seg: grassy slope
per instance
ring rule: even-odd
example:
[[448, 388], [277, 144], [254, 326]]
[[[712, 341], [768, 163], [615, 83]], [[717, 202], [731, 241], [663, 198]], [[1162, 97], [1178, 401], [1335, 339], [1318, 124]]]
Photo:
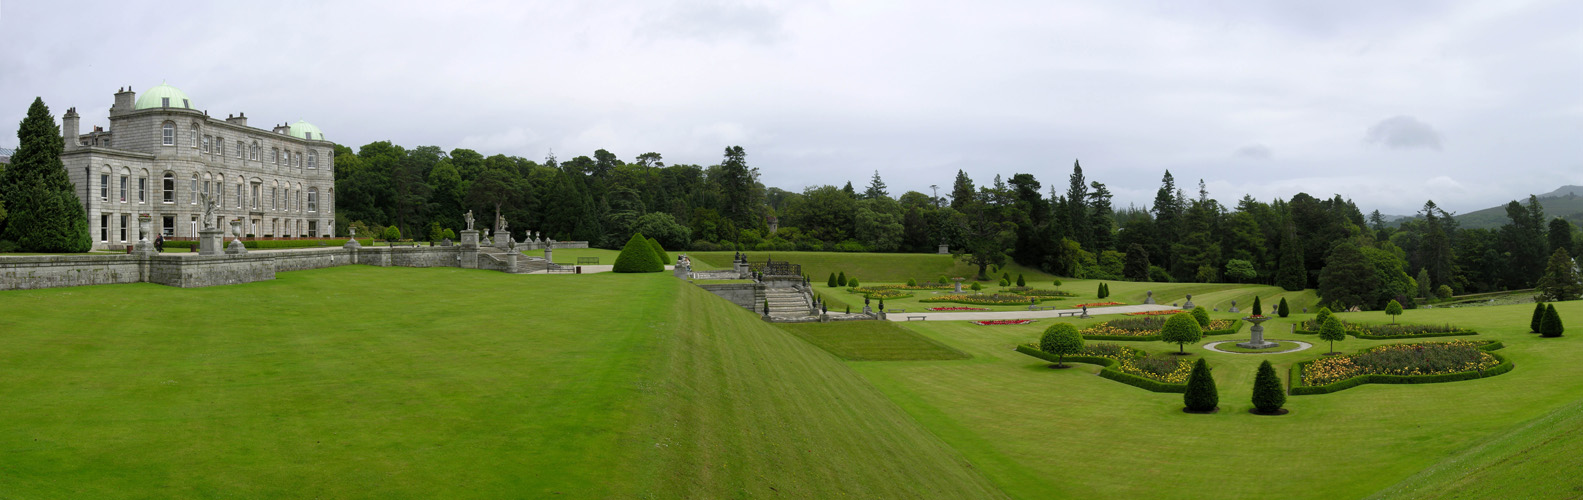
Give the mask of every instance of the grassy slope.
[[779, 325], [785, 330], [846, 360], [870, 361], [965, 359], [964, 353], [922, 336], [888, 321], [844, 321], [827, 323], [796, 323]]
[[276, 281], [190, 290], [139, 284], [0, 293], [0, 479], [0, 496], [33, 498], [310, 497], [336, 498], [548, 497], [563, 493], [572, 498], [785, 496], [811, 498], [850, 496], [901, 498], [934, 494], [967, 499], [999, 495], [966, 462], [837, 360], [707, 293], [660, 275], [517, 276], [483, 271], [356, 267], [279, 274]]
[[1541, 417], [1515, 426], [1512, 430], [1480, 443], [1370, 497], [1382, 499], [1469, 498], [1497, 498], [1514, 496], [1512, 492], [1521, 492], [1527, 498], [1576, 498], [1583, 494], [1583, 479], [1574, 474], [1583, 464], [1583, 399]]
[[743, 497], [836, 498], [997, 498], [1004, 496], [958, 454], [924, 429], [835, 357], [702, 290], [671, 280], [680, 289], [681, 305], [666, 321], [675, 324], [676, 335], [663, 338], [665, 355], [652, 370], [658, 375], [644, 389], [655, 403], [641, 419], [651, 423], [641, 432], [645, 453], [644, 498], [730, 498]]
[[[1321, 349], [1266, 356], [1223, 354], [1188, 348], [1210, 360], [1220, 390], [1222, 413], [1205, 416], [1181, 414], [1181, 395], [1151, 393], [1093, 376], [1095, 367], [1053, 371], [1044, 362], [1010, 351], [1015, 344], [1035, 340], [1048, 321], [1020, 327], [980, 327], [961, 322], [905, 323], [913, 329], [975, 356], [970, 360], [905, 363], [851, 363], [904, 408], [957, 449], [1009, 493], [1020, 498], [1081, 497], [1200, 497], [1210, 491], [1218, 498], [1356, 498], [1370, 494], [1517, 425], [1573, 403], [1583, 391], [1583, 342], [1579, 338], [1543, 339], [1525, 332], [1530, 306], [1407, 311], [1403, 322], [1452, 323], [1472, 327], [1509, 345], [1503, 352], [1517, 363], [1516, 371], [1489, 379], [1417, 386], [1368, 385], [1329, 395], [1290, 397], [1291, 415], [1275, 418], [1247, 414], [1254, 370], [1261, 360], [1271, 359], [1283, 376], [1292, 363], [1317, 357]], [[1269, 480], [1228, 481], [1215, 469], [1256, 465]], [[1583, 302], [1558, 304], [1565, 318], [1583, 325]], [[1286, 338], [1290, 323], [1310, 314], [1265, 324], [1272, 338]], [[1350, 339], [1336, 346], [1348, 351], [1385, 342]], [[1503, 481], [1517, 497], [1530, 490], [1522, 480]], [[1382, 312], [1341, 315], [1356, 320], [1385, 319]], [[1127, 343], [1159, 352], [1172, 348], [1163, 343]], [[1571, 452], [1564, 446], [1545, 452], [1558, 457]], [[1247, 337], [1243, 335], [1211, 337], [1205, 342]]]

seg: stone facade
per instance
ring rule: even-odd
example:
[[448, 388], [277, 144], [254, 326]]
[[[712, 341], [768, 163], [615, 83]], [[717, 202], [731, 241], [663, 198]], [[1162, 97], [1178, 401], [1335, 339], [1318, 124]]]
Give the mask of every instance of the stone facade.
[[[227, 228], [227, 221], [242, 220], [244, 234], [275, 237], [310, 237], [334, 235], [334, 144], [310, 125], [278, 126], [271, 130], [250, 127], [244, 114], [220, 120], [192, 107], [185, 97], [150, 108], [143, 103], [134, 104], [136, 94], [127, 88], [117, 92], [109, 114], [109, 130], [97, 127], [85, 134], [80, 133], [80, 118], [73, 107], [61, 118], [65, 149], [61, 158], [85, 208], [95, 249], [122, 249], [137, 242], [136, 218], [142, 213], [153, 216], [155, 233], [185, 239], [198, 237], [203, 210], [201, 193], [219, 201], [214, 227]], [[314, 130], [297, 135], [297, 129]]]

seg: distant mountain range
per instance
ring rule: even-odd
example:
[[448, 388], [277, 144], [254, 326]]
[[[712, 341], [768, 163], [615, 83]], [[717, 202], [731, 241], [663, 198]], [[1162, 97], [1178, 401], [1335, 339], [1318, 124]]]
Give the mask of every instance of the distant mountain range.
[[[1568, 220], [1576, 225], [1583, 226], [1583, 186], [1567, 185], [1545, 194], [1537, 195], [1545, 214], [1546, 220], [1559, 216]], [[1454, 215], [1460, 228], [1480, 228], [1491, 229], [1500, 227], [1510, 222], [1505, 210], [1506, 203], [1497, 206], [1466, 213]], [[1384, 215], [1386, 222], [1391, 225], [1400, 225], [1403, 221], [1418, 219], [1418, 215]], [[1527, 204], [1527, 196], [1516, 200], [1521, 204]]]

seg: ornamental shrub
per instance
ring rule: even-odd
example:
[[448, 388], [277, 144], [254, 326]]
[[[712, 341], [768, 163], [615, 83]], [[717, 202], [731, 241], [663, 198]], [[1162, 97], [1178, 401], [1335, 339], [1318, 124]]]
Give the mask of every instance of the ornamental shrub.
[[1252, 399], [1252, 403], [1258, 412], [1268, 414], [1277, 413], [1284, 405], [1286, 398], [1281, 381], [1274, 368], [1268, 360], [1264, 360], [1259, 367], [1255, 378]]
[[853, 277], [848, 280], [848, 285], [855, 288], [860, 286], [859, 280], [855, 277]]
[[670, 264], [671, 262], [667, 253], [658, 241], [654, 238], [647, 238], [647, 241], [652, 248], [660, 265], [662, 270], [664, 266]]
[[1544, 302], [1536, 302], [1536, 306], [1531, 318], [1530, 325], [1530, 329], [1532, 333], [1539, 333], [1541, 324], [1546, 312], [1546, 308]]
[[384, 229], [380, 238], [387, 241], [397, 241], [401, 239], [401, 233], [398, 227], [392, 225]]
[[1396, 316], [1402, 315], [1403, 311], [1401, 304], [1398, 301], [1393, 299], [1386, 304], [1385, 312], [1392, 317], [1392, 324], [1396, 323]]
[[1107, 298], [1112, 295], [1112, 293], [1109, 287], [1108, 283], [1102, 283], [1103, 287], [1104, 295], [1105, 296], [1101, 298]]
[[1453, 295], [1453, 290], [1447, 285], [1442, 285], [1436, 289], [1436, 295], [1441, 299], [1450, 299]]
[[623, 273], [634, 273], [657, 272], [663, 271], [663, 266], [659, 264], [659, 259], [654, 253], [654, 249], [640, 233], [634, 233], [622, 249], [612, 267], [612, 272]]
[[1105, 283], [1102, 282], [1098, 284], [1096, 294], [1096, 298], [1106, 298], [1105, 291]]
[[1282, 297], [1279, 303], [1277, 308], [1277, 312], [1278, 316], [1283, 318], [1288, 317], [1290, 313], [1290, 309], [1286, 298]]
[[1211, 374], [1206, 362], [1203, 358], [1199, 358], [1195, 364], [1189, 378], [1184, 396], [1184, 405], [1187, 411], [1205, 413], [1215, 411], [1218, 406], [1218, 393]]
[[1196, 342], [1202, 338], [1202, 329], [1198, 321], [1190, 313], [1175, 313], [1165, 322], [1160, 331], [1163, 340], [1168, 343], [1177, 343], [1179, 347], [1179, 353], [1185, 353], [1184, 344]]
[[1322, 326], [1326, 320], [1330, 319], [1332, 312], [1328, 307], [1321, 307], [1318, 311], [1313, 321], [1316, 326]]
[[1011, 279], [1009, 275], [1009, 272], [1003, 272], [1003, 274], [1001, 278], [1001, 282], [1002, 281], [1009, 284], [1011, 281]]
[[1210, 318], [1207, 309], [1202, 306], [1196, 306], [1190, 313], [1202, 328], [1209, 326]]
[[1055, 323], [1044, 331], [1039, 344], [1040, 350], [1058, 356], [1056, 367], [1063, 367], [1064, 356], [1078, 354], [1084, 350], [1084, 342], [1078, 330], [1069, 323]]
[[1564, 331], [1564, 325], [1552, 303], [1546, 306], [1546, 311], [1539, 330], [1542, 337], [1550, 338], [1561, 337]]
[[827, 284], [828, 287], [832, 288], [839, 287], [836, 274], [833, 271], [829, 276]]
[[916, 279], [910, 278], [909, 278], [906, 284], [910, 287], [914, 287], [918, 285]]
[[1004, 287], [1010, 286], [1009, 280], [1003, 279], [998, 282], [999, 286]]
[[970, 289], [976, 292], [981, 291], [983, 287], [980, 283], [975, 281], [971, 284]]
[[1346, 334], [1345, 329], [1340, 320], [1332, 316], [1330, 316], [1321, 324], [1318, 333], [1319, 338], [1330, 342], [1330, 353], [1334, 353], [1334, 342], [1340, 340], [1344, 340]]
[[949, 284], [949, 280], [947, 276], [941, 274], [937, 280], [938, 285], [939, 284]]
[[842, 270], [837, 277], [837, 285], [843, 287], [847, 286], [848, 280], [846, 276]]
[[1263, 315], [1261, 299], [1260, 297], [1256, 296], [1254, 301], [1252, 310], [1254, 316], [1261, 316]]
[[1023, 274], [1019, 273], [1019, 275], [1017, 278], [1016, 283], [1018, 287], [1027, 287]]
[[1054, 279], [1053, 282], [1054, 287], [1058, 290], [1061, 285], [1062, 285], [1062, 281], [1058, 279]]

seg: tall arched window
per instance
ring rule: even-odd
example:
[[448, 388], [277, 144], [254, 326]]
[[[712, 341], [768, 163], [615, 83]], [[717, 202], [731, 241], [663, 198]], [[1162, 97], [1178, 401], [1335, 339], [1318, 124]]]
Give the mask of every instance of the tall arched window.
[[316, 151], [310, 150], [308, 153], [308, 169], [317, 169], [317, 156]]
[[174, 123], [175, 122], [167, 121], [162, 124], [162, 145], [169, 146], [174, 146], [176, 138], [176, 127]]
[[193, 122], [190, 127], [190, 146], [193, 148], [198, 148], [200, 144], [200, 128], [196, 122]]
[[149, 197], [148, 192], [149, 175], [147, 170], [142, 170], [138, 180], [138, 203], [147, 203]]
[[190, 189], [190, 204], [197, 204], [197, 195], [199, 192], [199, 178], [197, 174], [193, 174], [191, 178]]
[[307, 201], [307, 212], [317, 212], [318, 199], [316, 186], [308, 188]]
[[175, 178], [173, 172], [165, 172], [162, 178], [162, 203], [175, 203]]
[[123, 167], [122, 170], [119, 181], [119, 194], [120, 202], [124, 203], [128, 201], [128, 190], [130, 175], [130, 169]]
[[108, 165], [104, 165], [100, 177], [100, 197], [102, 202], [108, 202], [112, 173], [112, 168]]

